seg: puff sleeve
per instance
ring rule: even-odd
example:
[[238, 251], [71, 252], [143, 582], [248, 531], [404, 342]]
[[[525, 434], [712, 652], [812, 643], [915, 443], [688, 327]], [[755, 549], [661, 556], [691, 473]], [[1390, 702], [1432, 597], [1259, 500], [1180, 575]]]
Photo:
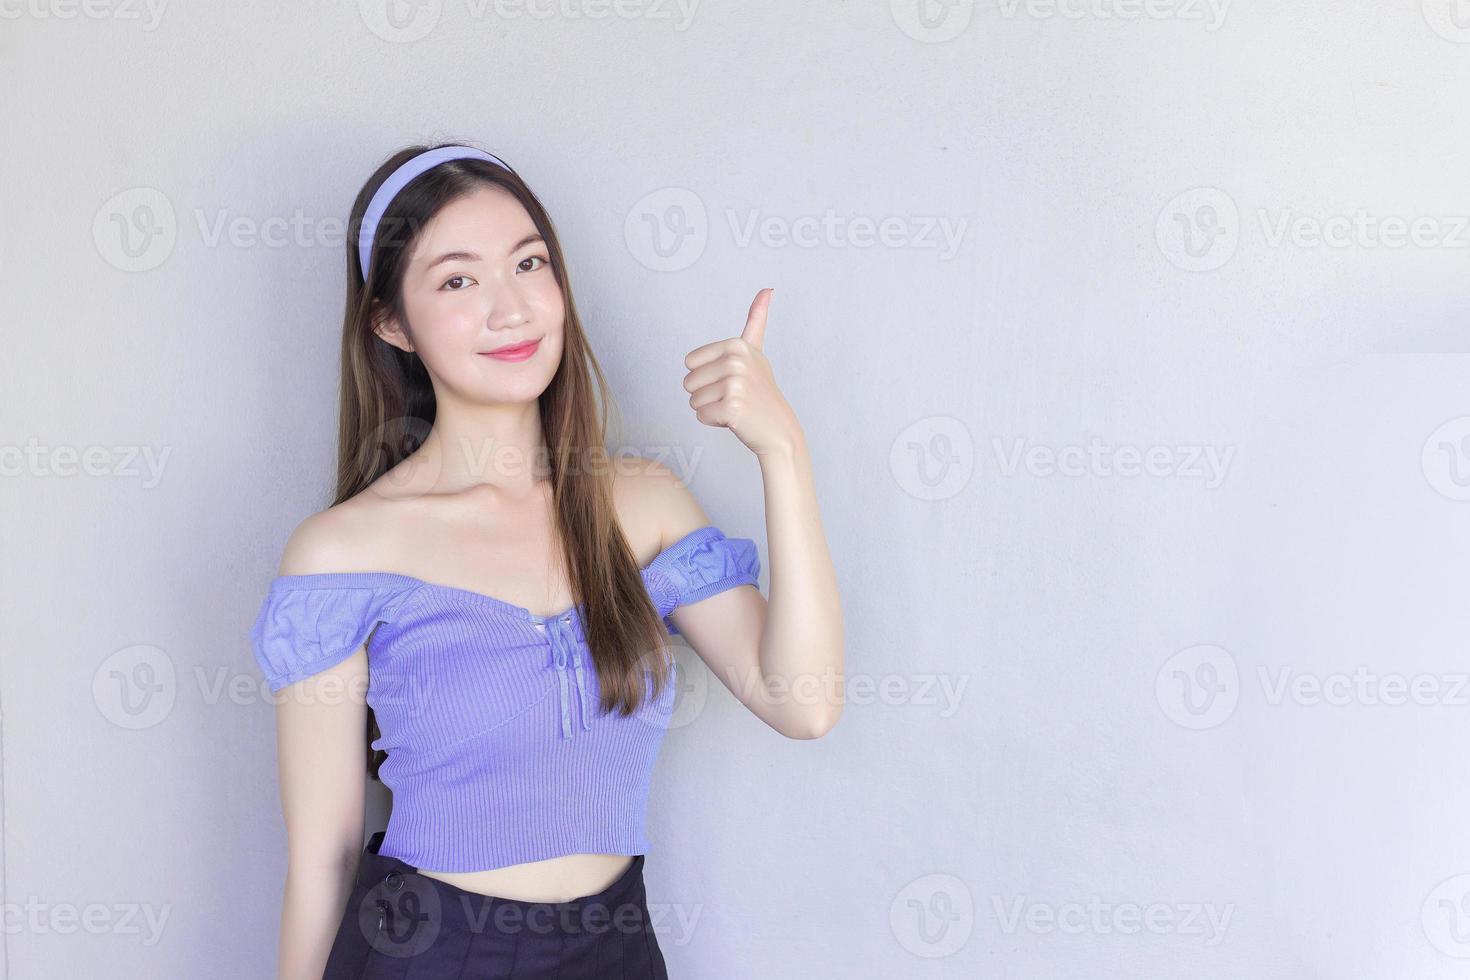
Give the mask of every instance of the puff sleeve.
[[375, 581], [373, 576], [344, 574], [278, 576], [271, 584], [250, 633], [253, 656], [272, 693], [345, 660], [365, 642], [379, 622], [389, 621], [412, 588], [397, 581]]
[[717, 527], [711, 525], [693, 531], [659, 554], [650, 565], [650, 577], [656, 604], [670, 635], [678, 635], [678, 630], [666, 617], [679, 606], [695, 602], [742, 584], [758, 585], [760, 562], [755, 541], [748, 538], [729, 538]]

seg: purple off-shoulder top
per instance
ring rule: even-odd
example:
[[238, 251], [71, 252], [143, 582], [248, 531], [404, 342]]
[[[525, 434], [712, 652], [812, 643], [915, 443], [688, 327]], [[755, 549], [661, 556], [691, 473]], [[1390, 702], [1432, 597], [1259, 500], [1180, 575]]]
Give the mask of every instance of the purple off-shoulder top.
[[[579, 607], [546, 617], [488, 595], [387, 572], [346, 572], [276, 576], [250, 633], [256, 661], [272, 692], [333, 666], [368, 642], [369, 682], [367, 696], [382, 735], [371, 746], [388, 752], [378, 774], [393, 795], [392, 811], [379, 852], [427, 870], [462, 872], [484, 870], [572, 853], [646, 854], [645, 815], [651, 773], [672, 713], [676, 683], [627, 717], [597, 712], [600, 687], [583, 634]], [[709, 524], [675, 541], [641, 570], [644, 584], [670, 635], [679, 633], [667, 616], [674, 608], [740, 585], [757, 585], [760, 565], [754, 540], [728, 537]], [[651, 669], [645, 668], [646, 696], [653, 692]]]

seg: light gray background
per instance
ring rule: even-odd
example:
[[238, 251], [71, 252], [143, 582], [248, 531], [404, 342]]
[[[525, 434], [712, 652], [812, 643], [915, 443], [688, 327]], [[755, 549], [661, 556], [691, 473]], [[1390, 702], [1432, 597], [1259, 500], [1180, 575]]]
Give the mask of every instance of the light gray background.
[[[1470, 250], [1470, 8], [1444, 0], [1382, 4], [1090, 0], [1084, 5], [881, 2], [503, 5], [350, 3], [77, 7], [36, 0], [2, 7], [4, 381], [3, 870], [5, 977], [268, 977], [273, 970], [284, 859], [271, 707], [249, 654], [248, 632], [291, 527], [325, 504], [333, 473], [343, 257], [336, 221], [382, 157], [410, 140], [473, 139], [510, 159], [545, 200], [564, 237], [578, 302], [620, 402], [620, 445], [680, 465], [715, 522], [766, 547], [758, 465], [735, 438], [695, 421], [680, 384], [685, 352], [738, 330], [757, 289], [776, 285], [765, 349], [808, 434], [845, 611], [850, 704], [826, 739], [791, 742], [764, 728], [701, 669], [663, 751], [651, 799], [648, 885], [671, 975], [682, 978], [863, 977], [1459, 977], [1470, 965], [1465, 560], [1470, 538], [1470, 385], [1465, 311]], [[1159, 448], [1153, 472], [1118, 475], [1119, 447]], [[781, 235], [831, 211], [844, 222], [800, 245]], [[301, 215], [301, 237], [268, 245], [250, 236]], [[1190, 458], [1212, 452], [1225, 464], [1213, 477]]]

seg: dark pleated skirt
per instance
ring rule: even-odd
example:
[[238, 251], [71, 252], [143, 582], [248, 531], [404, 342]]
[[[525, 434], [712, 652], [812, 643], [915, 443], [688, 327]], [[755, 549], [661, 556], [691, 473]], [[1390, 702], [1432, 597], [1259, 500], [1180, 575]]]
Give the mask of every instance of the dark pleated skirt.
[[358, 875], [324, 972], [323, 980], [489, 980], [493, 978], [583, 980], [667, 980], [666, 967], [650, 921], [642, 874], [644, 855], [637, 855], [624, 873], [602, 892], [561, 903], [529, 902], [477, 894], [417, 873], [407, 862], [377, 854], [382, 832], [372, 835], [362, 854]]

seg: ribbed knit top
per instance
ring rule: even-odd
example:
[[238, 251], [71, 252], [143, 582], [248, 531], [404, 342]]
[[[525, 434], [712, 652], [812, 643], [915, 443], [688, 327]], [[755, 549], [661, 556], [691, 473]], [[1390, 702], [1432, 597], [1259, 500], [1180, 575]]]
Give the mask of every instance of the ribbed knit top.
[[[370, 676], [366, 697], [382, 734], [371, 746], [387, 752], [378, 776], [393, 793], [392, 811], [379, 852], [426, 870], [472, 872], [574, 853], [646, 854], [645, 813], [651, 774], [672, 712], [678, 676], [674, 659], [672, 682], [654, 700], [652, 669], [645, 668], [645, 699], [629, 716], [596, 711], [601, 689], [582, 630], [580, 606], [548, 617], [482, 593], [423, 581], [405, 574], [369, 571], [276, 576], [250, 633], [255, 660], [273, 693], [343, 661], [366, 642]], [[670, 635], [679, 633], [667, 617], [674, 608], [740, 585], [756, 585], [760, 567], [754, 540], [728, 537], [710, 524], [674, 542], [641, 569], [643, 582]]]

